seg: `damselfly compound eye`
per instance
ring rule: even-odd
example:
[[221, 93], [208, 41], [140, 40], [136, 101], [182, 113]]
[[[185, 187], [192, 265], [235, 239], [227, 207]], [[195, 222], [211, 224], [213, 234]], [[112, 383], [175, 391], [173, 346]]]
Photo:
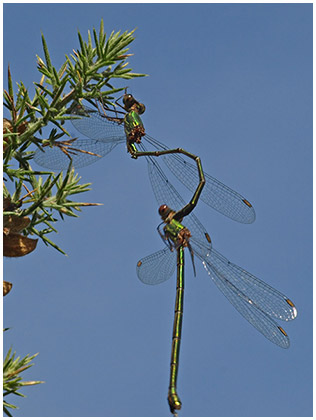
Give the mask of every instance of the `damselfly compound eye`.
[[140, 103], [138, 103], [137, 108], [138, 114], [140, 114], [140, 115], [144, 113], [146, 108], [144, 104]]
[[131, 94], [125, 94], [123, 97], [123, 103], [126, 110], [127, 110], [136, 102], [134, 98]]
[[169, 207], [165, 204], [164, 204], [160, 206], [158, 211], [161, 217], [162, 215], [162, 217], [167, 214], [167, 212], [169, 209]]

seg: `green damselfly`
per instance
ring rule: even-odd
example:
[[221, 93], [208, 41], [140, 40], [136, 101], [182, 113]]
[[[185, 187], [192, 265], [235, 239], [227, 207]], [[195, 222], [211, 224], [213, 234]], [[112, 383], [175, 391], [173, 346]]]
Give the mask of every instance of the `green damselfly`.
[[[155, 285], [163, 282], [171, 277], [177, 265], [177, 287], [173, 333], [168, 401], [171, 412], [176, 415], [176, 410], [181, 409], [181, 402], [177, 394], [176, 386], [178, 369], [183, 309], [184, 275], [184, 248], [188, 247], [193, 255], [201, 261], [208, 274], [217, 286], [240, 314], [270, 341], [283, 348], [288, 348], [290, 344], [289, 337], [283, 328], [278, 324], [278, 320], [287, 321], [295, 319], [297, 311], [291, 300], [281, 293], [242, 268], [231, 262], [213, 248], [208, 234], [206, 230], [193, 213], [183, 215], [183, 211], [187, 208], [182, 198], [169, 182], [161, 170], [159, 165], [153, 158], [149, 157], [152, 184], [158, 203], [168, 203], [159, 207], [159, 212], [165, 224], [164, 229], [160, 234], [166, 244], [164, 248], [140, 260], [137, 264], [137, 275], [144, 284]], [[185, 221], [182, 225], [182, 219], [185, 215]], [[193, 205], [189, 209], [193, 211]]]
[[[36, 152], [34, 158], [39, 165], [52, 169], [60, 170], [68, 168], [71, 159], [74, 167], [78, 168], [92, 164], [109, 153], [119, 144], [126, 143], [128, 152], [135, 158], [146, 156], [150, 178], [151, 165], [147, 151], [148, 147], [158, 155], [163, 155], [163, 162], [177, 179], [193, 193], [199, 180], [198, 173], [195, 166], [179, 155], [179, 149], [174, 149], [172, 154], [167, 146], [145, 133], [145, 129], [140, 116], [145, 110], [145, 106], [139, 102], [131, 94], [124, 94], [123, 99], [125, 113], [124, 118], [107, 116], [110, 110], [99, 105], [99, 109], [77, 104], [71, 108], [72, 115], [77, 118], [72, 120], [73, 126], [82, 134], [88, 137], [87, 139], [76, 139], [65, 141], [57, 141], [44, 147]], [[224, 215], [236, 221], [243, 223], [252, 223], [255, 219], [255, 212], [250, 202], [241, 195], [211, 176], [205, 173], [206, 184], [201, 196], [201, 200]]]

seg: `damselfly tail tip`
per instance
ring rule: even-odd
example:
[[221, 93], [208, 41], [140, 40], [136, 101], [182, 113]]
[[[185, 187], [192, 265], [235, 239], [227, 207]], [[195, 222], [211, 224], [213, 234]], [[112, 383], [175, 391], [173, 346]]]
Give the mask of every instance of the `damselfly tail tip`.
[[182, 406], [182, 404], [177, 395], [175, 394], [169, 394], [168, 397], [168, 402], [170, 410], [174, 417], [178, 417], [176, 416], [178, 415], [176, 411], [180, 410]]

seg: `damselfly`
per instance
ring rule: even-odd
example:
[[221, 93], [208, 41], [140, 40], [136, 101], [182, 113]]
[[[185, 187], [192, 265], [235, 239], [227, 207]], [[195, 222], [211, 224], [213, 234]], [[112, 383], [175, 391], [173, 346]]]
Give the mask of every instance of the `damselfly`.
[[[187, 208], [182, 198], [165, 177], [158, 164], [153, 158], [149, 157], [149, 170], [152, 186], [158, 203], [167, 203], [160, 207], [159, 211], [165, 224], [164, 229], [160, 234], [166, 244], [164, 248], [140, 260], [137, 264], [137, 275], [144, 284], [155, 285], [170, 279], [177, 265], [177, 287], [173, 333], [168, 401], [171, 412], [176, 415], [176, 410], [181, 409], [181, 402], [177, 394], [176, 386], [178, 369], [183, 308], [184, 278], [184, 248], [189, 247], [192, 256], [196, 256], [202, 263], [208, 274], [214, 282], [240, 314], [268, 339], [282, 348], [288, 348], [290, 343], [288, 335], [277, 321], [289, 321], [295, 319], [297, 311], [292, 301], [283, 294], [248, 272], [227, 259], [212, 247], [210, 237], [206, 230], [193, 213], [184, 215], [183, 210]], [[182, 226], [182, 219], [185, 215], [185, 221]]]
[[[64, 141], [57, 141], [37, 151], [34, 158], [39, 165], [52, 169], [61, 170], [67, 168], [71, 159], [74, 167], [79, 168], [93, 163], [108, 154], [119, 144], [126, 143], [128, 151], [134, 159], [145, 155], [148, 163], [148, 171], [152, 169], [147, 153], [147, 147], [159, 155], [163, 155], [163, 162], [181, 183], [193, 192], [198, 182], [198, 174], [195, 166], [183, 158], [179, 149], [170, 149], [164, 144], [145, 133], [145, 129], [140, 116], [145, 110], [145, 106], [136, 100], [130, 94], [125, 94], [123, 98], [124, 108], [126, 112], [124, 118], [111, 117], [106, 114], [110, 110], [94, 109], [87, 106], [79, 105], [72, 107], [72, 115], [78, 118], [72, 120], [73, 126], [82, 134], [89, 138]], [[236, 221], [243, 223], [252, 223], [255, 219], [255, 212], [250, 202], [241, 195], [211, 176], [205, 173], [206, 184], [201, 196], [201, 200], [224, 215]]]

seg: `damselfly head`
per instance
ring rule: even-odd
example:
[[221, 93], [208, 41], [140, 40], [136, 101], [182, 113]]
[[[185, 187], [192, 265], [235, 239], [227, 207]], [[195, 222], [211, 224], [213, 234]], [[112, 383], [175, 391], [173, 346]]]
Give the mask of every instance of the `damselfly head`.
[[165, 204], [164, 204], [160, 206], [158, 211], [163, 220], [165, 220], [168, 216], [172, 210]]
[[132, 108], [139, 114], [143, 114], [145, 111], [145, 105], [139, 102], [130, 94], [125, 94], [123, 97], [123, 102], [125, 110], [129, 112]]
[[137, 103], [137, 102], [134, 97], [130, 94], [124, 94], [123, 99], [124, 108], [128, 111], [130, 110], [133, 105]]

